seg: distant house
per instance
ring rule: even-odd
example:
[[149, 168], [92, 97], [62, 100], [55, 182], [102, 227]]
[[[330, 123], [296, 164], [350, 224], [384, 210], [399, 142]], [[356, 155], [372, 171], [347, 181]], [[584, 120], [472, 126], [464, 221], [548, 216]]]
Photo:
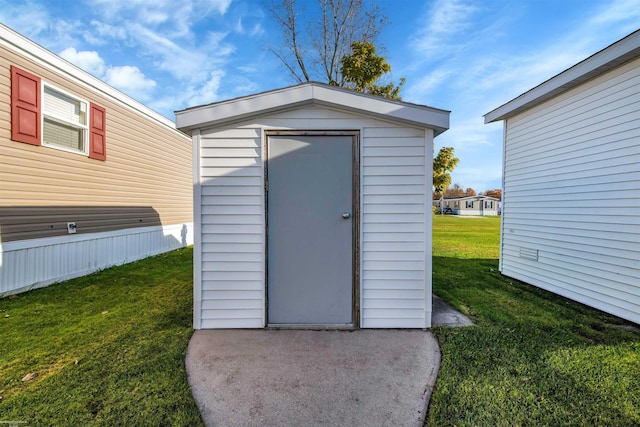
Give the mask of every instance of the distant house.
[[456, 198], [446, 198], [442, 200], [433, 200], [432, 203], [436, 208], [438, 213], [442, 211], [456, 215], [490, 216], [495, 216], [500, 214], [500, 200], [489, 196], [478, 195]]
[[180, 247], [192, 242], [191, 140], [174, 128], [174, 123], [3, 25], [0, 25], [0, 296], [42, 286]]
[[504, 164], [500, 270], [504, 274], [640, 324], [640, 31], [637, 31], [485, 115], [485, 123], [504, 121]]

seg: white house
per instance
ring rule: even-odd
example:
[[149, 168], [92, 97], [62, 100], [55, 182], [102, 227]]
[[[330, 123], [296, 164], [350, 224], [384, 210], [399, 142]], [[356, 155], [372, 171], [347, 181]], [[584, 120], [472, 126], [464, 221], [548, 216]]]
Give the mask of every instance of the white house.
[[440, 213], [444, 208], [445, 213], [450, 213], [456, 215], [485, 216], [496, 216], [500, 214], [500, 199], [495, 198], [483, 195], [474, 195], [476, 196], [471, 196], [452, 198], [446, 198], [439, 200], [433, 200], [433, 204]]
[[500, 270], [504, 274], [640, 324], [640, 31], [637, 31], [485, 115], [485, 123], [504, 121], [503, 208], [502, 217]]
[[332, 327], [337, 328], [427, 328], [431, 326], [431, 190], [433, 138], [448, 128], [450, 112], [367, 95], [319, 83], [309, 83], [176, 112], [177, 127], [192, 136], [194, 151], [194, 328]]

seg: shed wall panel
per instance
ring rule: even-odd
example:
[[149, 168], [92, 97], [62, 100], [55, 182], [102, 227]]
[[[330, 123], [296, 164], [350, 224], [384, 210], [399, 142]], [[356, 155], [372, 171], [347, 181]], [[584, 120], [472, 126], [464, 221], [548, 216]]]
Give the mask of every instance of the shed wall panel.
[[[624, 65], [505, 121], [505, 166], [501, 271], [505, 274], [640, 324], [640, 156], [640, 58]], [[537, 257], [529, 259], [529, 253], [537, 253]]]
[[258, 328], [264, 326], [264, 247], [264, 181], [263, 177], [261, 132], [259, 128], [233, 128], [202, 132], [200, 137], [199, 168], [200, 200], [201, 250], [200, 265], [193, 266], [202, 270], [200, 289], [200, 328], [218, 328], [237, 327]]
[[[256, 261], [255, 255], [265, 248], [263, 135], [265, 130], [361, 130], [361, 266], [360, 324], [362, 328], [385, 327], [401, 327], [422, 328], [430, 326], [431, 295], [426, 295], [426, 286], [430, 290], [431, 267], [430, 262], [430, 204], [426, 202], [431, 169], [432, 147], [432, 132], [323, 107], [310, 106], [279, 112], [221, 128], [200, 129], [200, 153], [199, 182], [201, 186], [202, 264], [194, 268], [202, 268], [201, 328], [220, 328], [265, 327], [264, 301], [265, 261]], [[210, 300], [220, 295], [209, 291], [227, 292], [228, 307]], [[233, 310], [229, 307], [254, 307], [260, 299], [263, 303], [261, 309]], [[227, 243], [235, 251], [231, 257], [224, 249]], [[243, 252], [240, 245], [247, 245], [252, 251]], [[229, 213], [237, 213], [232, 221], [227, 218]]]

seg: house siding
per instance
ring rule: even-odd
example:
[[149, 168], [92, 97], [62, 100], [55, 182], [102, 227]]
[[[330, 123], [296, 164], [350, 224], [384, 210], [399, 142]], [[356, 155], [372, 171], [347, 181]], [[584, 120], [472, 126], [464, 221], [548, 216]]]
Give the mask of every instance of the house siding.
[[634, 60], [505, 121], [505, 154], [501, 270], [506, 275], [540, 287], [640, 324], [640, 162], [640, 60]]
[[[108, 206], [153, 207], [163, 225], [192, 222], [192, 208], [190, 170], [191, 166], [191, 144], [189, 138], [172, 129], [133, 112], [116, 100], [105, 97], [77, 84], [71, 76], [60, 76], [0, 46], [0, 183], [0, 207], [13, 206], [86, 206]], [[102, 162], [77, 154], [51, 148], [20, 143], [11, 140], [10, 127], [10, 65], [16, 65], [73, 94], [100, 104], [107, 109], [107, 160]], [[134, 214], [128, 226], [137, 226]], [[12, 236], [13, 241], [21, 236]], [[110, 217], [105, 213], [105, 221]], [[79, 228], [78, 233], [85, 231]]]
[[[106, 267], [182, 246], [191, 240], [180, 236], [184, 227], [191, 234], [192, 219], [191, 140], [171, 126], [171, 122], [22, 37], [0, 25], [0, 244], [2, 291], [10, 292], [26, 287], [37, 286], [80, 275]], [[106, 160], [102, 161], [45, 146], [36, 146], [11, 140], [11, 66], [15, 66], [39, 77], [45, 82], [106, 109]], [[123, 230], [131, 235], [127, 243], [140, 250], [136, 256], [132, 250], [121, 251], [120, 256], [112, 257], [108, 254], [114, 238], [120, 239]], [[64, 261], [65, 256], [85, 260], [84, 251], [88, 244], [73, 244], [92, 238], [102, 243], [92, 249], [92, 258], [76, 268], [71, 261]], [[38, 264], [42, 259], [52, 259], [69, 267], [33, 268], [33, 273], [16, 271], [20, 265]], [[67, 222], [76, 222], [78, 234], [68, 235]], [[165, 242], [164, 237], [175, 236], [179, 236], [171, 242]], [[156, 247], [149, 247], [150, 242], [155, 242]], [[45, 270], [54, 275], [49, 278]]]
[[194, 177], [202, 212], [196, 219], [196, 229], [201, 226], [201, 236], [196, 231], [196, 250], [201, 239], [200, 262], [201, 276], [195, 275], [195, 324], [203, 328], [260, 328], [265, 326], [265, 238], [263, 137], [266, 130], [357, 130], [361, 132], [361, 213], [360, 326], [364, 328], [383, 327], [430, 327], [431, 295], [425, 295], [425, 282], [431, 278], [430, 257], [426, 256], [430, 241], [430, 207], [425, 195], [431, 162], [432, 132], [416, 129], [322, 107], [309, 106], [267, 115], [221, 128], [204, 129], [194, 137], [200, 144], [198, 174]]

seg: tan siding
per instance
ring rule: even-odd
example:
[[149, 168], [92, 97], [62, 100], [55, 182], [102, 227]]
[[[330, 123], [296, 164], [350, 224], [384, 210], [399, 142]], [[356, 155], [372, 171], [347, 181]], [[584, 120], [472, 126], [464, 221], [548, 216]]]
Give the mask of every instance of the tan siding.
[[[95, 93], [77, 84], [71, 77], [61, 76], [0, 46], [0, 208], [19, 207], [26, 209], [47, 206], [52, 210], [49, 222], [42, 214], [42, 210], [34, 209], [38, 214], [26, 220], [23, 225], [13, 224], [7, 229], [2, 225], [2, 241], [66, 234], [66, 222], [78, 222], [78, 232], [101, 231], [155, 224], [169, 225], [192, 222], [191, 144], [188, 138], [163, 124], [128, 107], [118, 100]], [[10, 141], [10, 65], [15, 65], [41, 77], [44, 81], [105, 108], [107, 113], [107, 158], [105, 162], [47, 147], [38, 147]], [[46, 224], [53, 221], [58, 225], [41, 233], [25, 229], [25, 224]], [[101, 210], [102, 217], [84, 213], [86, 208], [97, 206], [114, 207]], [[139, 210], [144, 210], [148, 214], [140, 216]]]
[[[640, 59], [637, 59], [507, 120], [506, 133], [504, 189], [505, 197], [501, 259], [501, 268], [504, 274], [524, 281], [636, 322], [640, 322], [640, 216], [640, 145]], [[537, 260], [523, 255], [537, 250]]]
[[161, 225], [158, 214], [154, 209], [146, 207], [118, 207], [114, 206], [104, 207], [68, 206], [63, 207], [57, 206], [40, 207], [36, 206], [18, 207], [0, 207], [0, 237], [2, 242], [39, 238], [51, 237], [68, 234], [67, 227], [68, 222], [76, 223], [78, 234], [112, 231], [129, 228], [154, 226]]

